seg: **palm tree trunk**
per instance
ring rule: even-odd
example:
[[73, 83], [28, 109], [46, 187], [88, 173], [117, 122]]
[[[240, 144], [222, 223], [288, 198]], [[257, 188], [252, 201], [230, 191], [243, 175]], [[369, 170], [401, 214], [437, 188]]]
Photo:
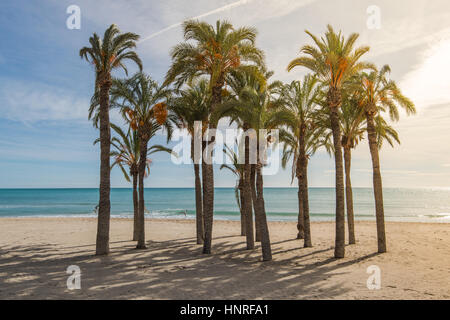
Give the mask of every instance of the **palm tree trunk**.
[[133, 241], [137, 241], [139, 236], [138, 231], [138, 216], [139, 218], [138, 209], [138, 192], [137, 187], [138, 179], [138, 175], [137, 171], [132, 173], [133, 185], [133, 206], [134, 210], [133, 229]]
[[272, 261], [272, 256], [270, 238], [268, 227], [263, 194], [263, 186], [262, 165], [259, 160], [259, 153], [258, 155], [258, 163], [256, 167], [256, 178], [257, 198], [255, 212], [255, 221], [257, 221], [260, 228], [261, 244], [263, 261]]
[[341, 136], [340, 123], [338, 109], [341, 103], [341, 97], [339, 89], [331, 87], [328, 93], [328, 97], [327, 98], [330, 109], [330, 115], [331, 127], [333, 135], [333, 140], [335, 155], [335, 181], [336, 203], [336, 226], [335, 249], [334, 254], [335, 258], [343, 258], [345, 255], [345, 224], [344, 189], [343, 166]]
[[297, 231], [298, 229], [297, 239], [304, 239], [304, 222], [303, 203], [303, 197], [301, 191], [302, 180], [301, 177], [302, 167], [301, 169], [300, 159], [297, 159], [296, 168], [296, 174], [298, 182], [298, 214]]
[[100, 176], [99, 199], [98, 222], [97, 228], [96, 251], [96, 255], [105, 255], [109, 253], [109, 241], [110, 219], [110, 140], [111, 138], [109, 116], [109, 92], [111, 85], [111, 81], [108, 76], [103, 82], [100, 88], [100, 108], [99, 112], [100, 124], [100, 147], [101, 151], [100, 160]]
[[202, 162], [203, 201], [204, 227], [204, 233], [203, 254], [211, 254], [212, 238], [213, 216], [214, 191], [214, 187], [213, 170], [212, 165], [207, 164]]
[[203, 208], [202, 201], [202, 187], [200, 175], [200, 165], [194, 162], [195, 157], [194, 156], [194, 137], [192, 137], [191, 142], [191, 157], [193, 161], [194, 165], [195, 185], [195, 190], [196, 212], [196, 228], [197, 244], [203, 244], [204, 234]]
[[[214, 203], [214, 174], [212, 162], [212, 153], [208, 157], [210, 164], [206, 164], [204, 156], [202, 163], [203, 197], [203, 209], [204, 225], [205, 229], [204, 233], [203, 254], [211, 254], [212, 238]], [[214, 112], [215, 107], [221, 103], [222, 95], [222, 90], [224, 83], [224, 77], [222, 74], [216, 82], [216, 85], [212, 87], [211, 102], [210, 115]], [[209, 129], [215, 129], [216, 125], [210, 122], [209, 125]], [[207, 144], [214, 144], [214, 136]]]
[[239, 182], [239, 186], [240, 204], [240, 208], [241, 226], [241, 236], [245, 236], [246, 234], [246, 228], [245, 213], [243, 208], [245, 200], [243, 193], [243, 186], [244, 184], [243, 177], [241, 177]]
[[349, 244], [355, 244], [354, 216], [353, 205], [353, 198], [351, 180], [351, 151], [350, 146], [345, 145], [344, 148], [345, 175], [345, 183], [346, 201], [347, 215], [347, 219], [349, 238]]
[[373, 182], [375, 202], [376, 212], [377, 233], [378, 243], [378, 252], [383, 253], [387, 251], [386, 244], [385, 226], [384, 217], [383, 195], [382, 190], [382, 182], [380, 168], [378, 148], [373, 114], [369, 113], [367, 115], [367, 127], [369, 146], [372, 160], [373, 174]]
[[299, 154], [298, 158], [299, 172], [299, 195], [301, 198], [302, 211], [303, 219], [304, 241], [304, 247], [312, 247], [310, 227], [309, 214], [309, 206], [307, 176], [307, 161], [305, 139], [306, 126], [304, 122], [302, 122], [300, 128], [301, 134], [299, 140]]
[[304, 247], [312, 247], [311, 233], [310, 224], [309, 203], [308, 184], [307, 173], [308, 163], [308, 159], [305, 158], [303, 167], [303, 171], [302, 196], [302, 200], [304, 220]]
[[148, 140], [146, 139], [140, 138], [140, 143], [139, 178], [139, 190], [138, 213], [138, 242], [136, 248], [139, 249], [146, 249], [145, 238], [145, 212], [144, 189], [144, 181], [146, 165], [147, 155], [147, 148]]
[[198, 164], [194, 164], [195, 180], [195, 186], [196, 208], [196, 224], [197, 244], [203, 244], [204, 234], [203, 208], [202, 203], [202, 187], [200, 175], [200, 165]]
[[257, 201], [256, 180], [256, 166], [255, 164], [251, 164], [251, 174], [250, 178], [251, 182], [252, 198], [253, 209], [255, 213], [255, 241], [260, 243], [261, 239], [260, 228], [259, 221], [260, 220], [256, 219]]
[[245, 215], [246, 227], [246, 236], [247, 250], [251, 250], [254, 249], [254, 233], [253, 228], [252, 205], [252, 201], [251, 178], [251, 168], [249, 150], [249, 139], [248, 134], [245, 138], [245, 153], [244, 176], [244, 187], [243, 185], [244, 201], [245, 199], [243, 206]]

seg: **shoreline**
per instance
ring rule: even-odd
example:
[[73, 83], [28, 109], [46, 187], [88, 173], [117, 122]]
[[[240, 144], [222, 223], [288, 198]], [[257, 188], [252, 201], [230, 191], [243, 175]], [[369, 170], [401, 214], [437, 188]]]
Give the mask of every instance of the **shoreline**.
[[[97, 220], [97, 216], [91, 216], [80, 214], [74, 214], [73, 216], [67, 215], [46, 215], [24, 216], [0, 216], [0, 221], [6, 219], [86, 219]], [[385, 217], [385, 223], [407, 223], [424, 224], [444, 224], [442, 225], [450, 224], [450, 219], [446, 219], [446, 221], [405, 221], [397, 220], [396, 217]], [[145, 217], [145, 221], [153, 221], [151, 220], [160, 221], [175, 221], [179, 222], [184, 221], [195, 221], [195, 216], [183, 218], [174, 218], [165, 216], [167, 217]], [[268, 222], [273, 223], [296, 223], [296, 217], [289, 217], [289, 219], [281, 220], [272, 219], [268, 214]], [[128, 215], [111, 215], [111, 220], [133, 220], [132, 214]], [[362, 218], [355, 215], [355, 222], [361, 223], [368, 222], [366, 223], [376, 222], [375, 217], [367, 218]], [[334, 217], [328, 219], [318, 220], [314, 219], [314, 215], [311, 215], [311, 223], [334, 223], [335, 221]], [[228, 218], [218, 217], [214, 217], [214, 221], [239, 222], [239, 216], [235, 219], [226, 219]], [[435, 218], [438, 219], [445, 219], [443, 218]]]
[[[311, 222], [313, 248], [303, 248], [303, 240], [296, 240], [296, 222], [269, 222], [274, 261], [261, 263], [260, 243], [251, 251], [245, 250], [245, 238], [239, 235], [240, 222], [219, 220], [214, 222], [212, 255], [201, 254], [202, 246], [195, 243], [195, 222], [185, 219], [146, 219], [147, 250], [135, 250], [136, 242], [130, 241], [132, 232], [132, 219], [111, 219], [110, 255], [101, 257], [95, 256], [96, 218], [48, 218], [5, 218], [0, 220], [0, 243], [2, 254], [0, 261], [0, 299], [227, 299], [450, 299], [450, 284], [441, 280], [450, 278], [450, 229], [445, 223], [386, 222], [388, 253], [377, 255], [376, 230], [375, 222], [356, 222], [357, 245], [346, 245], [346, 257], [342, 259], [333, 259], [334, 235], [335, 222]], [[66, 268], [71, 265], [78, 265], [82, 271], [81, 290], [68, 290], [66, 286], [67, 277]], [[372, 265], [380, 266], [381, 274], [381, 290], [368, 290], [366, 282], [368, 277], [367, 268]]]

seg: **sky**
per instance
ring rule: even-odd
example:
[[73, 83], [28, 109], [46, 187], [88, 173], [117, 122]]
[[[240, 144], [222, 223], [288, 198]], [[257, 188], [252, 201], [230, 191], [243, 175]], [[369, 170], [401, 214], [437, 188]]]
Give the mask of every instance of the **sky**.
[[[450, 82], [448, 78], [450, 67], [450, 3], [446, 0], [412, 1], [318, 0], [178, 0], [156, 1], [151, 0], [107, 1], [44, 0], [38, 1], [17, 0], [0, 2], [0, 27], [2, 38], [0, 49], [0, 188], [34, 188], [97, 187], [99, 182], [99, 147], [92, 144], [99, 134], [88, 119], [88, 108], [94, 85], [93, 68], [79, 57], [79, 49], [87, 44], [93, 32], [100, 34], [113, 22], [123, 31], [133, 31], [141, 36], [137, 51], [143, 61], [144, 71], [161, 83], [170, 64], [169, 50], [182, 40], [181, 22], [191, 17], [213, 23], [219, 19], [227, 19], [235, 26], [254, 26], [258, 29], [257, 46], [265, 51], [267, 67], [275, 72], [273, 79], [289, 82], [303, 77], [307, 71], [301, 67], [287, 73], [286, 65], [298, 55], [300, 47], [312, 42], [303, 30], [308, 30], [317, 35], [323, 34], [328, 24], [347, 35], [353, 32], [360, 33], [357, 45], [369, 45], [372, 50], [363, 58], [380, 66], [389, 64], [392, 70], [391, 77], [397, 82], [404, 94], [413, 100], [418, 111], [416, 115], [408, 117], [402, 112], [400, 122], [393, 124], [400, 136], [401, 145], [393, 148], [386, 144], [380, 152], [383, 183], [384, 187], [450, 187], [450, 145], [449, 141], [450, 107]], [[172, 163], [168, 154], [152, 155], [151, 175], [146, 181], [147, 187], [193, 187], [193, 165]], [[309, 182], [312, 187], [334, 186], [334, 162], [324, 151], [320, 151], [310, 159]], [[371, 162], [367, 143], [363, 140], [353, 152], [352, 173], [353, 187], [371, 187]], [[265, 176], [265, 185], [271, 187], [291, 187], [290, 170], [281, 170], [275, 175]], [[80, 7], [81, 21], [80, 29], [67, 29], [66, 22], [69, 16], [67, 9], [71, 4]], [[236, 179], [229, 173], [216, 169], [215, 182], [218, 187], [233, 187]], [[119, 170], [112, 170], [111, 187], [130, 187]], [[152, 143], [165, 143], [165, 138], [161, 133]], [[112, 120], [118, 123], [121, 119], [113, 113]], [[115, 76], [125, 76], [120, 71]]]

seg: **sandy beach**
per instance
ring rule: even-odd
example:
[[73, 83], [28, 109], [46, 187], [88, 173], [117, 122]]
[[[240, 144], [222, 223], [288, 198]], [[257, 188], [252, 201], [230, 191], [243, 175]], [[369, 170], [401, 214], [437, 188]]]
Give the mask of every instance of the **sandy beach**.
[[[272, 240], [273, 261], [260, 263], [260, 248], [250, 252], [245, 250], [245, 238], [239, 235], [239, 223], [230, 221], [216, 221], [214, 225], [213, 255], [201, 255], [201, 246], [195, 244], [194, 233], [195, 229], [194, 220], [146, 220], [146, 235], [149, 240], [147, 250], [134, 250], [135, 243], [130, 240], [132, 221], [127, 219], [111, 219], [111, 254], [106, 257], [95, 257], [96, 220], [87, 218], [1, 218], [0, 223], [0, 299], [450, 299], [450, 224], [398, 223], [394, 222], [386, 223], [389, 253], [377, 254], [375, 222], [356, 222], [357, 245], [346, 246], [346, 258], [338, 260], [333, 258], [334, 222], [312, 223], [313, 248], [302, 248], [303, 242], [295, 239], [296, 225], [291, 222], [270, 222], [269, 226]], [[66, 270], [69, 265], [78, 265], [81, 270], [81, 290], [68, 290], [66, 283], [68, 276]], [[373, 264], [381, 269], [381, 289], [369, 290], [366, 283], [369, 276], [366, 269]]]

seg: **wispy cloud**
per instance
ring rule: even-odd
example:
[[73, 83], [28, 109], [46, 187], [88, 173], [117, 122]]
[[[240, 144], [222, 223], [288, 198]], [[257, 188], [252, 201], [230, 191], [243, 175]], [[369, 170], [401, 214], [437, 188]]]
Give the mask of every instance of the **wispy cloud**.
[[299, 8], [314, 2], [318, 0], [280, 0], [276, 1], [268, 0], [239, 0], [215, 9], [170, 25], [141, 39], [141, 43], [156, 37], [166, 32], [181, 26], [184, 21], [192, 19], [196, 20], [199, 19], [203, 19], [216, 14], [222, 13], [246, 5], [251, 4], [252, 6], [242, 14], [234, 15], [241, 18], [250, 17], [254, 20], [263, 20], [288, 14]]
[[[219, 13], [238, 7], [246, 4], [255, 0], [240, 0], [224, 6], [223, 6], [213, 10], [207, 12], [191, 18], [190, 19], [201, 19], [209, 16], [215, 14]], [[153, 38], [170, 30], [178, 27], [181, 26], [184, 21], [189, 20], [189, 19], [187, 19], [180, 22], [171, 25], [143, 38], [140, 42], [144, 42], [145, 41]]]
[[0, 79], [0, 110], [2, 117], [7, 119], [25, 122], [33, 122], [43, 120], [74, 120], [81, 119], [86, 120], [88, 115], [89, 99], [85, 97], [81, 98], [76, 96], [74, 92], [56, 87], [47, 85], [40, 83], [33, 83], [25, 81], [8, 81]]
[[[23, 122], [26, 126], [39, 121], [88, 121], [88, 111], [90, 104], [90, 100], [88, 96], [84, 95], [80, 96], [74, 91], [67, 89], [63, 89], [56, 86], [41, 83], [13, 80], [0, 79], [0, 118]], [[120, 124], [124, 121], [117, 110], [110, 111], [110, 120], [115, 123]]]

